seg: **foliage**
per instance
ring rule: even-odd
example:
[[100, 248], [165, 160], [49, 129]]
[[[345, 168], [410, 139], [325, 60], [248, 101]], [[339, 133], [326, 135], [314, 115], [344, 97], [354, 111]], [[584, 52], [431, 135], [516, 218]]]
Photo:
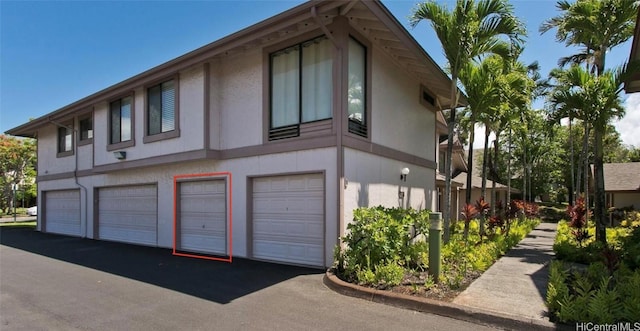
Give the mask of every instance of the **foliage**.
[[[414, 238], [425, 234], [428, 228], [428, 211], [419, 211], [395, 208], [373, 207], [354, 210], [354, 221], [348, 226], [349, 234], [342, 238], [345, 248], [336, 247], [334, 251], [336, 264], [335, 269], [338, 276], [348, 281], [380, 288], [392, 287], [402, 283], [405, 277], [409, 277], [415, 272], [423, 272], [428, 270], [428, 243]], [[469, 220], [469, 243], [464, 238], [462, 232], [464, 225], [461, 221], [455, 225], [451, 241], [442, 247], [442, 263], [441, 278], [437, 280], [431, 279], [424, 280], [425, 285], [438, 281], [452, 289], [460, 288], [468, 275], [484, 271], [490, 267], [497, 259], [520, 241], [537, 225], [539, 221], [526, 219], [513, 222], [509, 234], [502, 228], [496, 228], [491, 240], [480, 241], [479, 225], [476, 220]]]
[[[561, 221], [558, 225], [558, 230], [554, 248], [558, 260], [551, 262], [546, 303], [552, 315], [561, 322], [581, 322], [588, 321], [601, 324], [605, 323], [632, 322], [640, 319], [640, 226], [611, 228], [607, 229], [607, 242], [606, 246], [590, 237], [584, 247], [570, 233], [571, 229], [569, 222]], [[587, 224], [585, 229], [590, 233], [595, 233], [594, 224]], [[577, 267], [576, 262], [589, 264], [585, 267]]]
[[36, 150], [35, 141], [31, 139], [18, 139], [10, 136], [0, 135], [0, 209], [6, 214], [14, 199], [12, 186], [15, 184], [20, 184], [20, 189], [35, 195], [35, 178]]
[[418, 263], [422, 260], [420, 253], [415, 250], [413, 246], [423, 247], [419, 244], [411, 244], [412, 239], [428, 232], [428, 218], [429, 212], [425, 210], [419, 211], [411, 209], [389, 208], [379, 206], [371, 208], [361, 208], [354, 210], [354, 220], [347, 227], [349, 232], [342, 240], [347, 248], [343, 250], [338, 247], [334, 252], [337, 270], [350, 279], [357, 275], [357, 279], [369, 283], [372, 278], [371, 273], [376, 274], [378, 267], [395, 263], [412, 267], [419, 267]]

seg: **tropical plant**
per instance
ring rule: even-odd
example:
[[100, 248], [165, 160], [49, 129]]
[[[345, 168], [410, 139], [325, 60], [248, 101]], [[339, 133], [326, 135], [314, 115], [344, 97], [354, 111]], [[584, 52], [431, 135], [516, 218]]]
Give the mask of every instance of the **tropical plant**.
[[10, 206], [13, 207], [13, 203], [15, 190], [13, 189], [15, 185], [21, 185], [32, 191], [34, 186], [31, 182], [35, 180], [36, 150], [35, 140], [29, 139], [20, 139], [10, 136], [0, 135], [0, 208], [6, 214]]
[[444, 241], [448, 242], [450, 238], [451, 175], [451, 169], [454, 133], [457, 121], [456, 117], [459, 104], [460, 92], [457, 87], [459, 74], [463, 67], [473, 59], [489, 53], [506, 55], [509, 51], [508, 44], [500, 38], [504, 36], [514, 43], [520, 43], [520, 36], [524, 34], [523, 24], [513, 15], [513, 8], [506, 0], [458, 0], [452, 10], [434, 0], [431, 0], [417, 5], [410, 16], [410, 25], [415, 28], [422, 20], [430, 21], [431, 25], [442, 45], [451, 76], [451, 83], [449, 103], [448, 140], [445, 164], [445, 202], [443, 207], [444, 211]]

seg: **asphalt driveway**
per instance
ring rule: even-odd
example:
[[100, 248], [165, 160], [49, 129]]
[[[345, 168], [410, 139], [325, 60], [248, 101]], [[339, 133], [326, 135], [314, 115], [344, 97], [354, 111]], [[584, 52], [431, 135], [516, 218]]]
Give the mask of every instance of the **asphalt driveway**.
[[340, 295], [331, 291], [322, 284], [323, 270], [280, 265], [234, 258], [233, 264], [189, 258], [172, 256], [169, 250], [39, 233], [30, 228], [0, 228], [0, 329], [5, 330], [276, 330], [366, 330], [435, 330], [490, 329], [454, 319], [396, 308]]

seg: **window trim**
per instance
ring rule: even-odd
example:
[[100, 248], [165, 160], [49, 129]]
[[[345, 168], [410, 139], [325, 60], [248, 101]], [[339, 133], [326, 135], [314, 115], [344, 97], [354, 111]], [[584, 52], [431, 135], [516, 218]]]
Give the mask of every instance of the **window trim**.
[[[294, 124], [298, 126], [298, 135], [277, 139], [269, 139], [269, 133], [271, 129], [271, 93], [272, 89], [271, 82], [271, 54], [308, 41], [325, 36], [322, 30], [314, 30], [263, 48], [263, 86], [263, 114], [262, 118], [263, 122], [263, 143], [268, 144], [307, 138], [311, 136], [317, 137], [336, 133], [335, 126], [339, 111], [339, 103], [335, 102], [341, 98], [341, 92], [336, 87], [335, 83], [332, 87], [331, 115], [329, 118]], [[335, 47], [331, 46], [332, 58], [332, 82], [335, 82], [341, 76], [337, 68], [340, 65], [337, 60]], [[326, 26], [332, 31], [335, 31], [335, 23]], [[309, 132], [309, 128], [320, 128], [317, 131]]]
[[90, 144], [94, 143], [93, 142], [93, 136], [91, 138], [83, 139], [82, 138], [82, 130], [81, 121], [88, 119], [92, 120], [91, 121], [93, 134], [94, 136], [95, 134], [94, 121], [94, 115], [92, 110], [91, 112], [85, 115], [78, 116], [78, 129], [77, 142], [77, 146], [82, 146]]
[[[120, 96], [109, 99], [107, 103], [107, 147], [106, 145], [107, 151], [111, 151], [124, 148], [129, 147], [135, 146], [135, 101], [135, 91], [130, 91], [129, 93], [118, 95]], [[111, 105], [114, 102], [128, 97], [131, 97], [132, 100], [131, 105], [131, 139], [127, 141], [123, 141], [116, 143], [111, 143]]]
[[[56, 125], [56, 157], [59, 158], [74, 155], [75, 148], [74, 144], [75, 132], [73, 124], [74, 124], [72, 119], [71, 121], [63, 122], [62, 125]], [[60, 151], [60, 129], [63, 128], [67, 130], [71, 129], [71, 146], [70, 150], [66, 151]]]
[[[143, 88], [144, 93], [143, 104], [144, 128], [143, 143], [150, 143], [158, 141], [180, 137], [180, 73], [175, 73], [175, 74], [155, 80], [148, 84], [145, 84]], [[149, 135], [148, 131], [149, 127], [148, 119], [149, 121], [148, 96], [149, 96], [148, 89], [172, 80], [174, 81], [175, 104], [174, 113], [174, 130]]]
[[[365, 98], [365, 126], [367, 130], [367, 135], [365, 136], [354, 133], [349, 130], [348, 98], [345, 91], [344, 108], [344, 112], [342, 116], [343, 124], [343, 134], [349, 135], [351, 137], [367, 141], [371, 141], [372, 122], [372, 77], [373, 49], [372, 44], [370, 41], [357, 31], [350, 27], [349, 27], [345, 41], [345, 47], [348, 52], [348, 47], [349, 39], [352, 39], [361, 45], [365, 48]], [[348, 53], [345, 56], [345, 64], [346, 68], [343, 71], [345, 86], [348, 86]]]

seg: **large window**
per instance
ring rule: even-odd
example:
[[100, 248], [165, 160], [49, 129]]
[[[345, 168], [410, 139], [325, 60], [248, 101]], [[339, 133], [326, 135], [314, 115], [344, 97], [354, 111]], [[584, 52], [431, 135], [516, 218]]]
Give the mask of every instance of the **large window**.
[[147, 103], [148, 107], [147, 120], [147, 135], [153, 135], [172, 131], [176, 129], [176, 104], [174, 80], [170, 80], [163, 83], [148, 88], [147, 93]]
[[73, 129], [69, 126], [58, 126], [57, 143], [57, 154], [59, 157], [71, 155], [73, 154]]
[[348, 59], [348, 100], [349, 132], [362, 136], [367, 137], [366, 98], [366, 58], [367, 52], [366, 47], [351, 37], [349, 40]]
[[270, 54], [270, 64], [271, 76], [270, 85], [271, 89], [270, 140], [285, 138], [299, 135], [299, 124], [332, 118], [332, 112], [332, 50], [330, 41], [325, 37], [319, 37]]
[[120, 143], [132, 141], [132, 136], [133, 124], [132, 117], [133, 113], [132, 108], [133, 96], [128, 96], [110, 103], [110, 144], [120, 144]]

